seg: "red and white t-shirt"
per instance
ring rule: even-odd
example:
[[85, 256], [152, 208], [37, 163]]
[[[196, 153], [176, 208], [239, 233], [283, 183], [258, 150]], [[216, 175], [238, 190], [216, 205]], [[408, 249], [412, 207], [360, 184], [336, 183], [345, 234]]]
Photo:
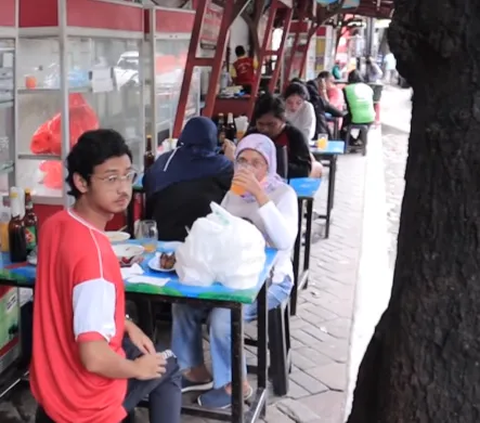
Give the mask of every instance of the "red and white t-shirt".
[[39, 243], [37, 276], [35, 288], [33, 334], [33, 351], [31, 367], [31, 387], [34, 397], [56, 423], [119, 423], [126, 415], [122, 405], [126, 394], [127, 380], [105, 378], [87, 371], [81, 362], [77, 343], [105, 338], [113, 351], [123, 357], [122, 340], [124, 335], [125, 309], [124, 287], [119, 265], [106, 235], [70, 211], [62, 211], [49, 218], [42, 227]]

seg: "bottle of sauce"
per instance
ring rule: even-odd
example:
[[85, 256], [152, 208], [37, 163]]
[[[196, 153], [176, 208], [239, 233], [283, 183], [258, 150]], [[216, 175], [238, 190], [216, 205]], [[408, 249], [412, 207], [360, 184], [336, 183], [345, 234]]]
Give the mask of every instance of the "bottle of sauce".
[[226, 134], [226, 138], [232, 141], [234, 141], [236, 137], [236, 128], [233, 117], [233, 113], [228, 113], [227, 118]]
[[144, 156], [144, 172], [154, 163], [155, 159], [155, 155], [152, 148], [152, 137], [148, 134], [146, 141], [146, 150]]
[[23, 220], [23, 222], [25, 229], [26, 244], [27, 254], [34, 250], [37, 246], [38, 240], [38, 219], [33, 209], [33, 202], [30, 189], [25, 189], [25, 214]]
[[12, 216], [8, 226], [9, 240], [10, 258], [12, 263], [23, 262], [27, 260], [27, 253], [25, 231], [25, 227], [21, 217], [21, 206], [18, 194], [15, 188], [12, 187], [10, 192], [11, 214]]
[[219, 145], [222, 146], [226, 137], [226, 128], [224, 115], [225, 114], [221, 113], [218, 116], [218, 126], [217, 124], [218, 132], [218, 137]]
[[3, 203], [0, 207], [0, 246], [2, 252], [9, 252], [9, 235], [8, 230], [9, 222], [11, 218], [10, 206], [9, 195], [3, 198], [2, 204]]

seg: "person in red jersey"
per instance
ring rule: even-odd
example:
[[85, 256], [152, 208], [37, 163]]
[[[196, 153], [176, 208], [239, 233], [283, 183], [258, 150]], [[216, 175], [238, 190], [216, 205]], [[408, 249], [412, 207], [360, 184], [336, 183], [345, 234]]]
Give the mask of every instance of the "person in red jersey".
[[104, 230], [107, 223], [114, 215], [127, 209], [132, 193], [132, 183], [135, 177], [131, 161], [131, 153], [122, 136], [113, 130], [100, 129], [83, 133], [67, 158], [69, 193], [76, 199], [72, 209], [62, 211], [49, 218], [41, 228], [42, 235], [39, 242], [37, 276], [34, 301], [33, 346], [30, 383], [32, 392], [39, 404], [36, 419], [37, 423], [120, 423], [146, 395], [150, 400], [150, 423], [179, 423], [181, 406], [180, 378], [175, 357], [167, 358], [134, 323], [126, 319], [124, 286], [118, 261]]
[[255, 75], [255, 70], [257, 67], [256, 61], [252, 58], [247, 56], [246, 52], [244, 47], [239, 45], [235, 48], [235, 52], [237, 59], [234, 63], [231, 71], [231, 75], [233, 80], [235, 84], [243, 86], [244, 90], [249, 95], [254, 81]]

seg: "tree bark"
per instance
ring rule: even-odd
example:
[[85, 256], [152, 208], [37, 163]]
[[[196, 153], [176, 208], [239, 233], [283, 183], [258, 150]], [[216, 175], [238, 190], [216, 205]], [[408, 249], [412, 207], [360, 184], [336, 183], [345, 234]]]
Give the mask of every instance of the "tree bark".
[[406, 182], [398, 241], [398, 249], [391, 300], [376, 329], [360, 367], [349, 423], [480, 423], [480, 149], [478, 145], [480, 133], [480, 2], [472, 0], [398, 0], [388, 36], [390, 45], [397, 59], [398, 69], [414, 89], [412, 120], [406, 175]]

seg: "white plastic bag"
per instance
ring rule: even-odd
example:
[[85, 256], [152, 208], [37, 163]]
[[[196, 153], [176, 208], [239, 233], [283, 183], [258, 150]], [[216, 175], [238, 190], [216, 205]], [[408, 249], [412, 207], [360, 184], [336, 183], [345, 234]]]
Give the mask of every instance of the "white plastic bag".
[[259, 275], [263, 269], [265, 261], [265, 241], [259, 230], [252, 224], [240, 218], [233, 216], [217, 204], [211, 203], [212, 213], [206, 217], [197, 219], [194, 223], [184, 243], [176, 250], [176, 263], [175, 268], [182, 283], [190, 285], [208, 286], [216, 281], [232, 289], [248, 289], [257, 285]]

